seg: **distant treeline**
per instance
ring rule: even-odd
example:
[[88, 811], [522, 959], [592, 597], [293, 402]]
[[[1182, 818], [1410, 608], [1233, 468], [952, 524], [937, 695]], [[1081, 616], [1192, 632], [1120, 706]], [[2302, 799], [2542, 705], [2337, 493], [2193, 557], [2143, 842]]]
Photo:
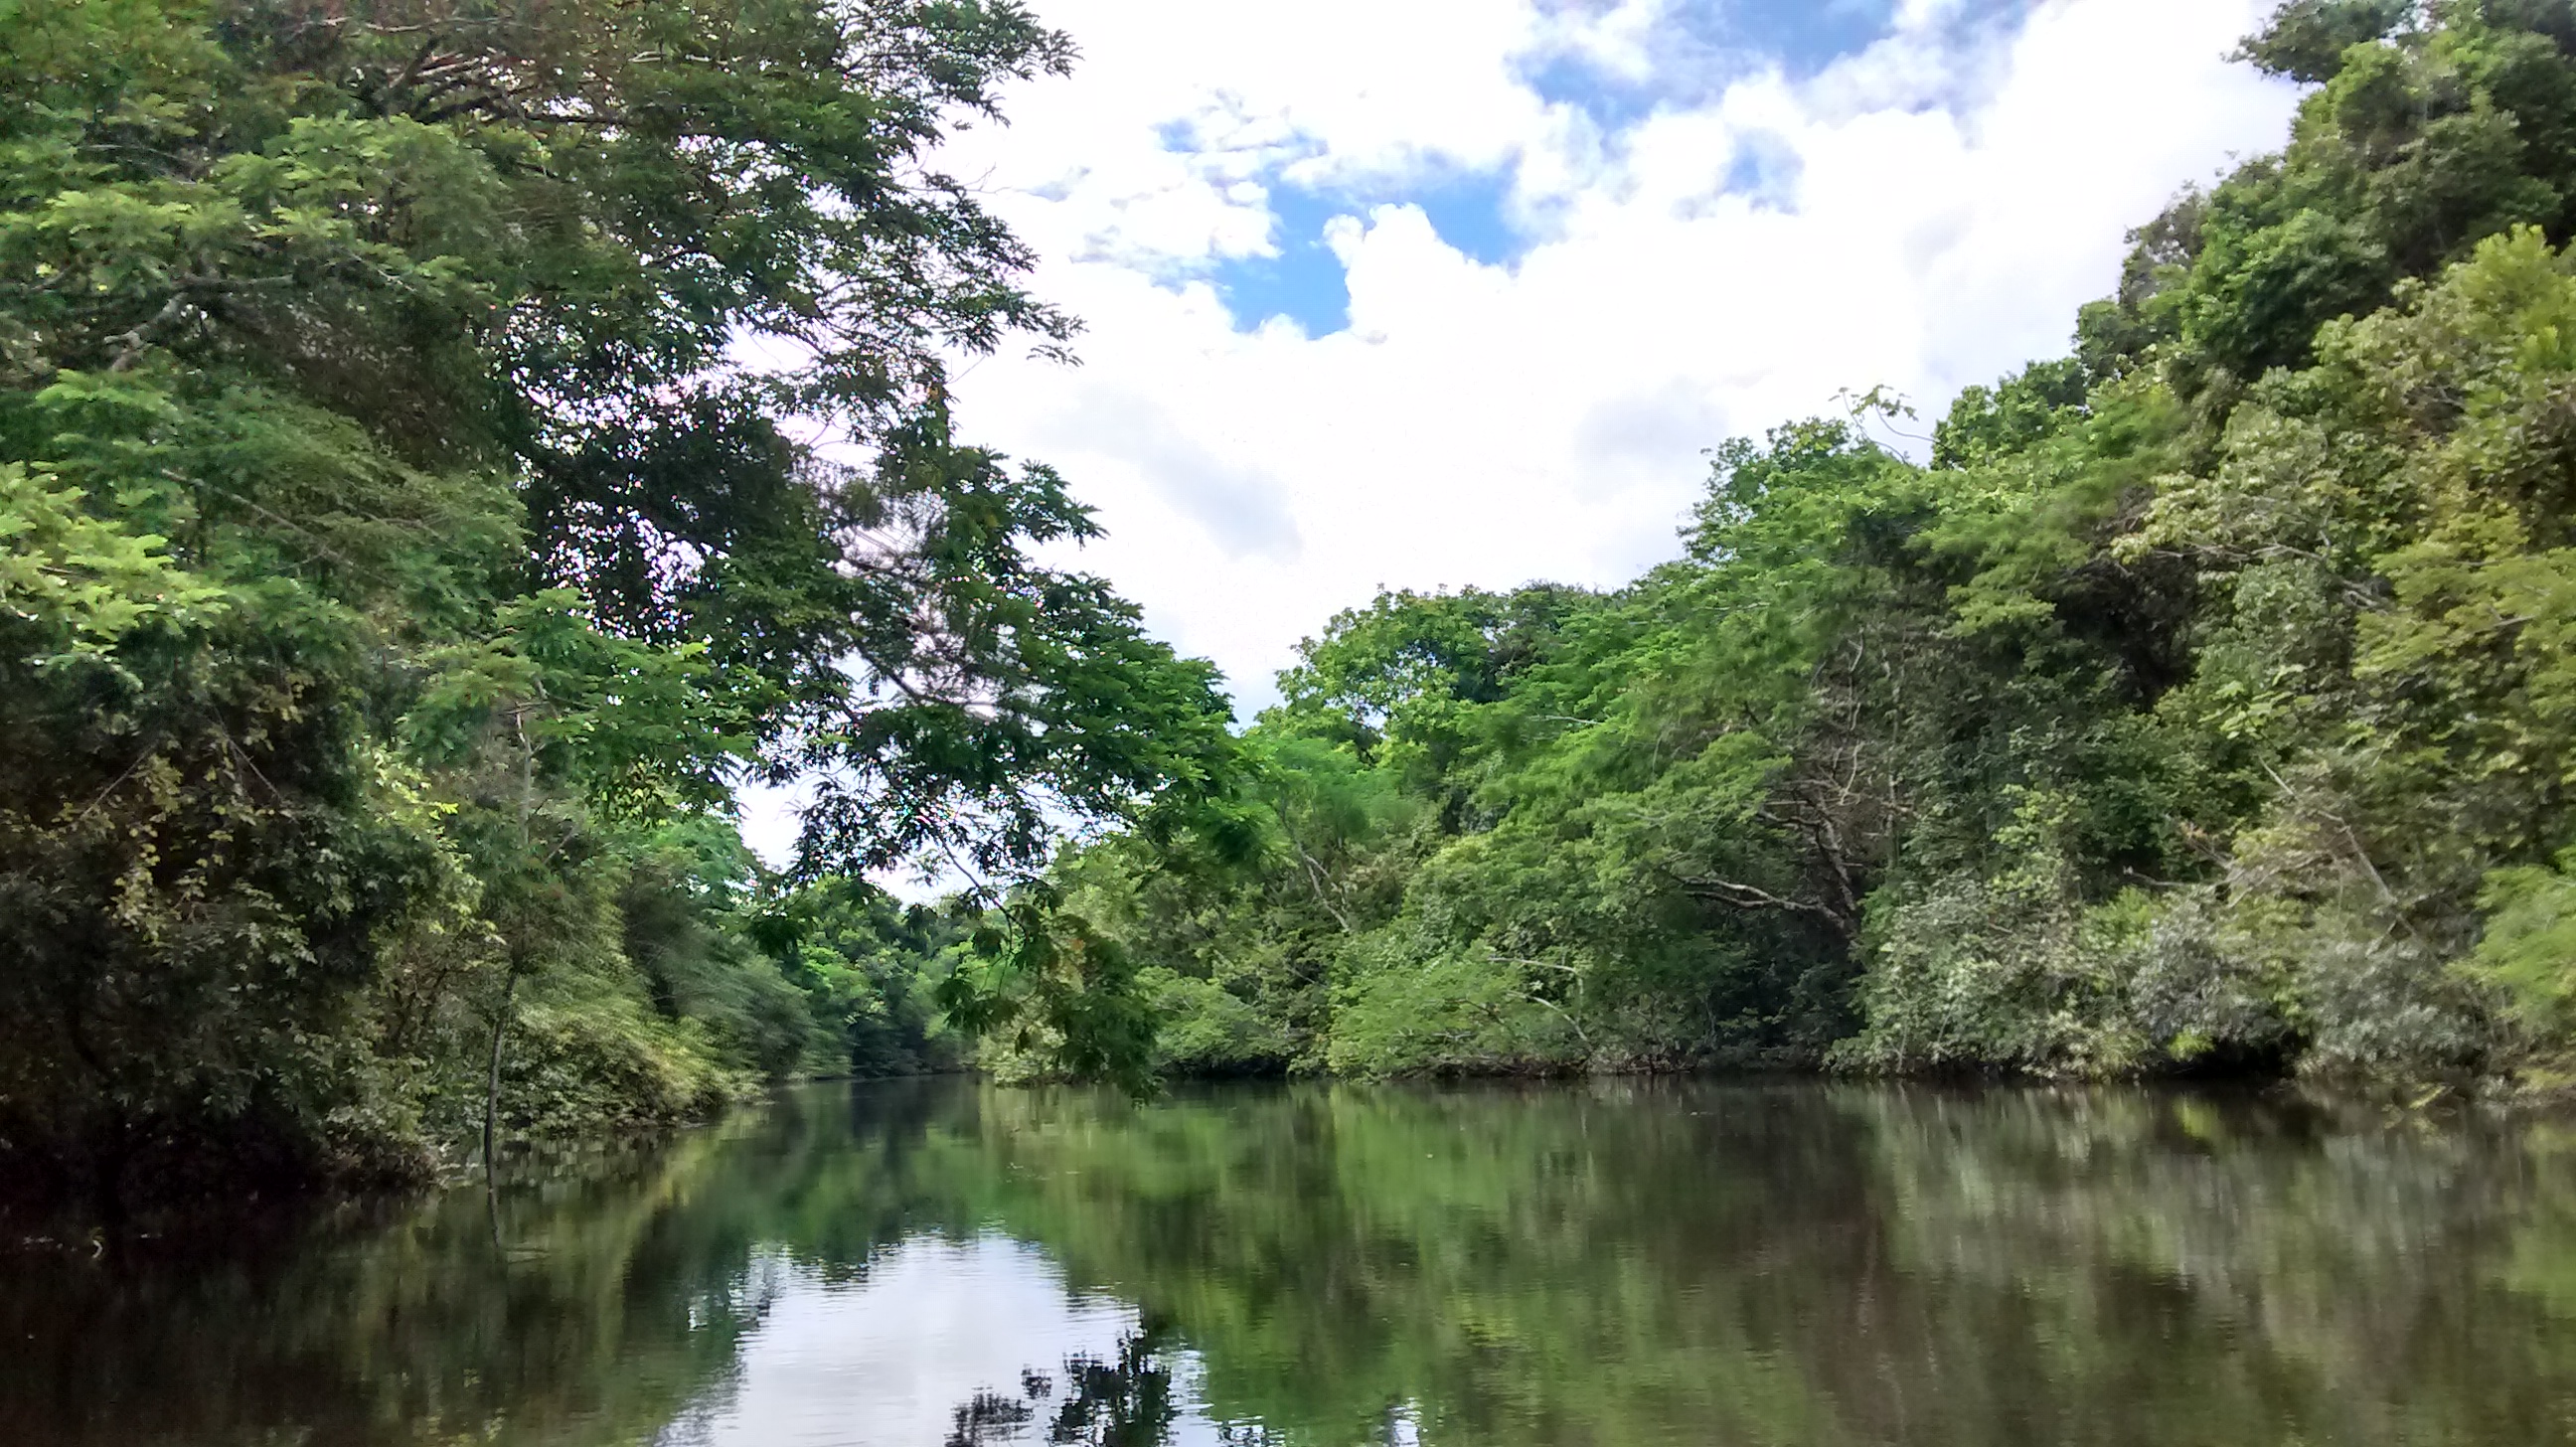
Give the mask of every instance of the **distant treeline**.
[[1908, 426], [1890, 397], [1721, 448], [1680, 558], [1616, 592], [1394, 593], [1331, 620], [1244, 742], [1253, 766], [1233, 847], [1114, 837], [1065, 857], [1052, 878], [1066, 912], [1126, 955], [1172, 1071], [1487, 1072], [1744, 1065], [2100, 1075], [2279, 1068], [2400, 1087], [2566, 1080], [2576, 1026], [2576, 260], [2576, 12], [2562, 0], [2298, 0], [2244, 46], [2243, 60], [2311, 86], [2289, 143], [2139, 227], [2115, 295], [2081, 310], [2074, 352], [1960, 396], [1916, 464], [1881, 440]]

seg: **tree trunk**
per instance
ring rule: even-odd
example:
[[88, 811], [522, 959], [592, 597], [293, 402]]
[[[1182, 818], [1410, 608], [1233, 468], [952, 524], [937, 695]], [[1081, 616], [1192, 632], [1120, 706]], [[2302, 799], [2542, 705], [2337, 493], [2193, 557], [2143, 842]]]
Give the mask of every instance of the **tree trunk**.
[[482, 1150], [488, 1189], [497, 1179], [495, 1168], [495, 1130], [503, 1046], [513, 1004], [518, 971], [514, 966], [506, 977], [503, 998], [494, 1016], [487, 1072], [486, 1106], [482, 1124]]

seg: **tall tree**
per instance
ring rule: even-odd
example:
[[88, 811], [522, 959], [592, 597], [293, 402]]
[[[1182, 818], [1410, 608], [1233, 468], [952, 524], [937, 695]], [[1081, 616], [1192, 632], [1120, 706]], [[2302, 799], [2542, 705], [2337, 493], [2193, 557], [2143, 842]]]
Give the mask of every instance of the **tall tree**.
[[503, 1022], [522, 978], [556, 967], [625, 970], [612, 922], [646, 830], [722, 807], [741, 770], [822, 779], [805, 844], [812, 868], [884, 864], [932, 850], [1009, 873], [1040, 860], [1054, 819], [1131, 812], [1203, 780], [1226, 715], [1207, 666], [1175, 658], [1100, 580], [1040, 564], [1030, 550], [1095, 530], [1056, 475], [955, 441], [943, 389], [949, 359], [1009, 344], [1060, 350], [1073, 324], [1024, 290], [1025, 248], [932, 159], [950, 130], [995, 119], [1007, 83], [1067, 67], [1072, 47], [1010, 0], [11, 0], [0, 23], [0, 694], [0, 1141], [109, 1181], [192, 1140], [256, 1141], [280, 1169], [401, 1168], [426, 1101], [410, 999], [475, 995]]

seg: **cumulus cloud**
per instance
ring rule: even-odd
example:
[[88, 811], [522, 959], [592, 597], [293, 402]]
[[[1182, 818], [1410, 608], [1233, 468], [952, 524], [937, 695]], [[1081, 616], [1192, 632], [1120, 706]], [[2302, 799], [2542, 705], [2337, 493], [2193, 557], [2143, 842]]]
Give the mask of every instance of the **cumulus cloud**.
[[[1839, 391], [1888, 384], [1931, 412], [1965, 385], [2065, 350], [2075, 307], [2112, 287], [2127, 228], [2152, 216], [2177, 187], [2281, 142], [2296, 92], [2223, 59], [2270, 0], [1846, 0], [1841, 10], [1785, 0], [1039, 0], [1044, 19], [1073, 33], [1085, 56], [1076, 74], [1011, 96], [1012, 124], [962, 136], [946, 160], [1043, 254], [1037, 289], [1087, 319], [1079, 369], [1006, 354], [978, 362], [956, 388], [966, 436], [1059, 466], [1111, 532], [1079, 559], [1137, 599], [1162, 635], [1221, 664], [1247, 714], [1266, 702], [1298, 639], [1380, 587], [1506, 587], [1534, 579], [1613, 586], [1677, 551], [1674, 533], [1704, 481], [1706, 447], [1833, 407]], [[1300, 257], [1347, 290], [1347, 324], [1243, 315], [1245, 269], [1302, 249]], [[1479, 177], [1505, 245], [1466, 245], [1434, 192]], [[1315, 235], [1292, 234], [1289, 201], [1328, 213]]]
[[[1081, 369], [997, 356], [960, 383], [961, 417], [971, 436], [1056, 463], [1099, 509], [1112, 535], [1086, 552], [1182, 649], [1214, 657], [1254, 707], [1299, 637], [1380, 586], [1508, 586], [1536, 577], [1611, 586], [1664, 556], [1703, 478], [1702, 448], [1830, 407], [1838, 390], [1887, 384], [1937, 408], [1961, 386], [2064, 349], [2074, 307], [2111, 287], [2126, 229], [2153, 214], [2176, 187], [2280, 141], [2295, 93], [2223, 59], [2265, 0], [2059, 0], [2006, 11], [1935, 0], [1883, 5], [1880, 38], [1822, 61], [1728, 48], [1732, 31], [1684, 0], [1570, 4], [1541, 0], [1312, 0], [1207, 5], [1190, 0], [1053, 0], [1042, 12], [1084, 48], [1077, 76], [1018, 95], [1012, 126], [968, 136], [953, 159], [1046, 256], [1037, 285], [1088, 319]], [[1313, 239], [1284, 235], [1277, 207], [1284, 189], [1341, 200], [1320, 238], [1349, 293], [1347, 328], [1247, 322], [1224, 297], [1230, 267]], [[1479, 262], [1442, 233], [1405, 189], [1462, 173], [1491, 174], [1517, 243], [1503, 265]]]
[[1101, 459], [1101, 474], [1122, 478], [1153, 494], [1178, 515], [1195, 525], [1228, 558], [1260, 558], [1293, 565], [1301, 550], [1302, 536], [1284, 484], [1253, 454], [1239, 450], [1223, 455], [1150, 397], [1114, 384], [1091, 386], [1086, 379], [1074, 389], [1068, 407], [1038, 429], [1032, 445], [1049, 454], [1076, 452]]

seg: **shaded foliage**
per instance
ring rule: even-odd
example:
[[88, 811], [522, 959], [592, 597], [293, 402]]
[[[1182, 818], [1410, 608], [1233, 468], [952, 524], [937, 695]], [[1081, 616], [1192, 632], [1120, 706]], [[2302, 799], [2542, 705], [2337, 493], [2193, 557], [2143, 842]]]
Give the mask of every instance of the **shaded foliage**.
[[[389, 0], [21, 0], [0, 13], [0, 825], [0, 1153], [12, 1182], [95, 1200], [243, 1165], [271, 1181], [410, 1174], [477, 1113], [525, 1128], [674, 1119], [855, 1054], [881, 1070], [945, 1060], [924, 996], [950, 933], [830, 876], [937, 852], [1007, 876], [1036, 863], [1053, 819], [1129, 815], [1202, 779], [1225, 737], [1209, 670], [1144, 637], [1131, 604], [1032, 553], [1095, 531], [1059, 477], [956, 442], [948, 426], [943, 359], [1021, 341], [1056, 350], [1073, 326], [1021, 287], [1025, 249], [930, 157], [950, 129], [995, 116], [1003, 85], [1066, 66], [1071, 47], [1013, 3]], [[800, 896], [729, 842], [733, 784], [812, 775]]]

